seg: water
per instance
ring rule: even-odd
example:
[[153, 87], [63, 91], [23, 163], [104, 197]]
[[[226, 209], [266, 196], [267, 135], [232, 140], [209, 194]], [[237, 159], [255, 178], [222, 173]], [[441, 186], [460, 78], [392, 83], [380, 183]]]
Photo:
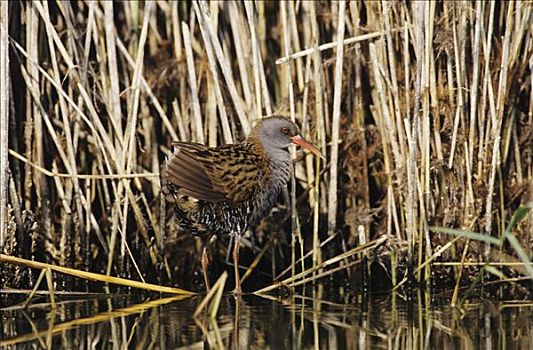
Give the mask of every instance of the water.
[[[33, 306], [25, 310], [16, 305], [2, 308], [2, 348], [24, 348], [119, 349], [123, 348], [136, 349], [213, 349], [218, 348], [269, 349], [441, 349], [476, 348], [533, 349], [533, 303], [515, 301], [483, 302], [465, 302], [461, 308], [451, 308], [447, 299], [433, 300], [426, 294], [418, 293], [411, 302], [406, 302], [401, 295], [364, 296], [360, 295], [329, 298], [324, 297], [321, 288], [305, 295], [281, 300], [273, 297], [243, 296], [239, 301], [231, 295], [223, 295], [216, 319], [208, 319], [203, 313], [198, 319], [192, 316], [203, 296], [141, 299], [133, 296], [95, 297], [58, 301], [56, 311], [51, 311], [47, 299], [36, 300]], [[2, 294], [4, 302], [15, 297]]]

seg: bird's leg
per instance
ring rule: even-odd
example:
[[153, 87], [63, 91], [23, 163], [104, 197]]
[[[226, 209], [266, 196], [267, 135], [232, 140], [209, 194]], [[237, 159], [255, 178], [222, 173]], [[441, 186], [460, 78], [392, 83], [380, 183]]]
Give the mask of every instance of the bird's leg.
[[234, 235], [232, 235], [231, 234], [230, 239], [228, 246], [226, 257], [226, 264], [229, 265], [230, 258], [231, 252], [232, 251], [231, 246], [233, 245]]
[[201, 260], [201, 264], [203, 272], [204, 280], [207, 292], [211, 291], [210, 290], [210, 286], [208, 274], [209, 261], [208, 256], [207, 249], [207, 245], [204, 244]]
[[240, 234], [236, 234], [235, 239], [235, 245], [233, 251], [234, 273], [235, 271], [235, 291], [234, 291], [236, 295], [240, 295], [241, 293], [241, 287], [239, 269], [239, 256], [240, 238], [241, 238]]

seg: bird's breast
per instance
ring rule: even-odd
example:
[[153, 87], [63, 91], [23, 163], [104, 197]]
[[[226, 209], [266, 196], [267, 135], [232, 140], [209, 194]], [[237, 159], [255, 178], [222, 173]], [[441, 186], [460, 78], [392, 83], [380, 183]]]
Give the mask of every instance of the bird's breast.
[[271, 209], [276, 205], [280, 193], [287, 184], [290, 176], [290, 170], [288, 161], [284, 164], [276, 164], [272, 165], [270, 175], [264, 179], [263, 183], [257, 187], [255, 194], [250, 202], [251, 206], [249, 217], [249, 227], [252, 227], [258, 224], [261, 219], [269, 214]]

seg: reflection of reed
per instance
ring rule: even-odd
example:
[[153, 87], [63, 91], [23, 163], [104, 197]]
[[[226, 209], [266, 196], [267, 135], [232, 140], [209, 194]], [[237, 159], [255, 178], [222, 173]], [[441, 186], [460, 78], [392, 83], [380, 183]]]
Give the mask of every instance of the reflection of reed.
[[229, 334], [235, 328], [229, 324], [221, 330], [218, 325], [216, 319], [208, 319], [207, 323], [203, 322], [197, 318], [194, 318], [195, 322], [202, 332], [209, 345], [209, 348], [216, 349], [224, 349], [225, 347], [223, 342], [223, 338], [222, 333]]
[[[270, 296], [257, 297], [245, 295], [239, 299], [227, 294], [220, 297], [217, 317], [209, 317], [209, 312], [202, 312], [196, 319], [190, 316], [202, 301], [195, 298], [174, 297], [134, 305], [127, 308], [118, 308], [89, 317], [61, 323], [66, 317], [75, 318], [85, 310], [112, 306], [95, 302], [73, 309], [67, 308], [59, 301], [57, 311], [49, 314], [48, 325], [44, 326], [36, 320], [42, 319], [34, 308], [27, 314], [20, 310], [4, 311], [4, 319], [17, 320], [2, 325], [4, 334], [20, 326], [21, 314], [27, 319], [29, 333], [2, 341], [0, 346], [18, 345], [25, 341], [42, 348], [51, 348], [60, 344], [64, 347], [77, 348], [164, 348], [209, 348], [213, 349], [262, 348], [326, 349], [347, 348], [371, 349], [376, 348], [404, 349], [411, 348], [468, 348], [485, 347], [488, 340], [494, 346], [509, 348], [531, 348], [532, 320], [530, 316], [533, 303], [516, 301], [494, 304], [487, 302], [464, 302], [461, 308], [434, 305], [429, 293], [415, 293], [410, 302], [403, 294], [384, 298], [340, 293], [335, 300], [327, 300], [331, 293], [327, 286], [316, 285], [314, 291], [306, 287], [307, 295], [294, 295], [286, 299], [280, 299]], [[168, 304], [181, 299], [180, 303]]]
[[[526, 335], [533, 327], [527, 311], [533, 306], [532, 302], [520, 302], [516, 301], [506, 302], [498, 306], [490, 304], [464, 304], [464, 309], [431, 306], [431, 300], [428, 293], [416, 293], [412, 302], [404, 301], [394, 305], [390, 302], [396, 298], [377, 300], [358, 300], [354, 303], [341, 303], [324, 300], [322, 288], [318, 286], [311, 296], [295, 295], [290, 299], [280, 301], [274, 297], [261, 295], [263, 298], [279, 304], [291, 314], [292, 348], [318, 348], [322, 349], [347, 348], [367, 349], [372, 348], [392, 348], [396, 349], [423, 348], [431, 348], [437, 344], [443, 348], [474, 348], [481, 345], [486, 346], [488, 341], [495, 345], [496, 340], [508, 339], [511, 334], [520, 334], [512, 341], [512, 348], [529, 348], [532, 344]], [[513, 313], [513, 324], [506, 324], [507, 316], [501, 312], [510, 308], [518, 308], [521, 312]]]
[[66, 322], [54, 325], [55, 312], [53, 310], [50, 314], [51, 318], [49, 324], [49, 328], [44, 330], [37, 330], [33, 325], [34, 331], [31, 333], [25, 334], [17, 337], [0, 341], [0, 347], [17, 344], [22, 342], [26, 342], [37, 339], [42, 342], [42, 337], [46, 336], [47, 340], [47, 344], [51, 344], [51, 337], [58, 334], [76, 328], [74, 327], [85, 326], [102, 322], [109, 321], [115, 318], [129, 316], [135, 314], [140, 314], [149, 309], [170, 303], [176, 301], [187, 299], [190, 296], [174, 296], [151, 301], [150, 301], [111, 311], [107, 311], [96, 315], [80, 319], [76, 319]]
[[[252, 344], [254, 339], [260, 333], [252, 326], [251, 322], [253, 313], [249, 306], [244, 302], [241, 296], [236, 297], [230, 296], [226, 296], [226, 304], [231, 305], [230, 299], [234, 299], [234, 307], [230, 307], [225, 310], [226, 314], [216, 319], [208, 310], [207, 317], [204, 318], [199, 315], [193, 317], [196, 324], [202, 332], [204, 339], [209, 343], [209, 348], [216, 349], [222, 349], [231, 348], [236, 349], [245, 348]], [[232, 320], [229, 313], [234, 312]], [[244, 309], [245, 313], [243, 316], [241, 312]], [[219, 326], [219, 319], [222, 327]], [[220, 304], [221, 300], [216, 303]]]
[[[193, 319], [202, 332], [208, 343], [210, 348], [217, 349], [224, 349], [220, 328], [219, 327], [216, 318], [222, 297], [227, 276], [227, 272], [224, 272], [215, 283], [204, 299], [200, 302], [193, 315]], [[231, 328], [237, 332], [238, 330], [238, 315], [235, 319], [236, 325]], [[202, 319], [202, 312], [206, 311], [207, 321]]]

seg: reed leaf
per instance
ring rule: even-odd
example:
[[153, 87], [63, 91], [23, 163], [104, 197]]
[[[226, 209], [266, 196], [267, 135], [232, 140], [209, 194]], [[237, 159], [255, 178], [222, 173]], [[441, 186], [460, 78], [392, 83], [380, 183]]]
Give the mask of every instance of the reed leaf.
[[463, 237], [479, 241], [498, 246], [502, 244], [501, 240], [491, 236], [485, 235], [475, 232], [464, 230], [448, 228], [429, 226], [429, 230], [433, 232], [445, 233], [450, 235]]

